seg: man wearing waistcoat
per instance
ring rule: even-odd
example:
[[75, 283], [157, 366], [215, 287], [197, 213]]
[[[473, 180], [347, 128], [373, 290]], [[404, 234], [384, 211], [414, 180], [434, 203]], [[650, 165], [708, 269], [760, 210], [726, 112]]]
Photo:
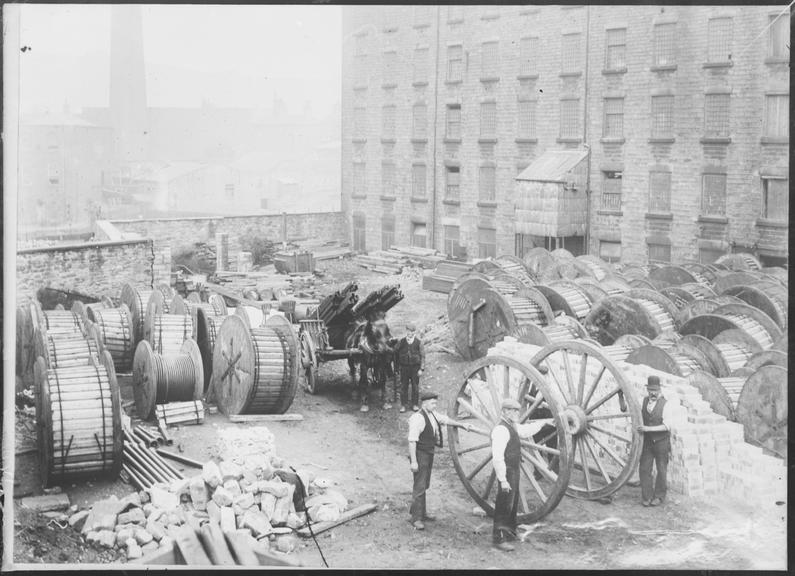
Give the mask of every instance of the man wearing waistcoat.
[[[415, 412], [419, 410], [419, 385], [418, 380], [424, 364], [424, 349], [421, 340], [415, 336], [416, 326], [409, 322], [406, 326], [407, 335], [399, 341], [397, 348], [397, 358], [399, 367], [401, 384], [401, 404], [400, 413], [405, 412], [410, 401]], [[409, 396], [409, 383], [411, 383], [411, 388]]]
[[506, 397], [501, 404], [501, 418], [491, 433], [492, 462], [498, 484], [494, 515], [493, 531], [492, 535], [494, 548], [507, 552], [515, 549], [508, 541], [515, 539], [516, 535], [521, 455], [520, 448], [520, 438], [531, 438], [544, 423], [530, 422], [524, 425], [518, 422], [522, 406], [515, 400]]
[[[641, 486], [643, 506], [657, 506], [663, 503], [666, 497], [667, 485], [666, 480], [668, 463], [670, 452], [670, 433], [666, 422], [670, 422], [670, 410], [667, 406], [666, 399], [662, 397], [660, 381], [656, 375], [648, 376], [647, 385], [647, 397], [643, 399], [642, 410], [643, 425], [638, 426], [638, 431], [643, 434], [643, 443], [639, 467], [639, 474]], [[652, 478], [652, 470], [656, 463], [656, 482]]]
[[443, 447], [443, 437], [441, 425], [455, 426], [471, 430], [469, 424], [456, 422], [445, 415], [435, 411], [438, 395], [433, 392], [423, 392], [420, 396], [421, 407], [419, 411], [412, 414], [408, 422], [409, 426], [408, 437], [410, 467], [413, 473], [413, 483], [412, 502], [410, 510], [410, 521], [416, 530], [423, 530], [425, 526], [424, 522], [436, 520], [433, 516], [428, 516], [426, 508], [426, 493], [429, 487], [435, 447]]

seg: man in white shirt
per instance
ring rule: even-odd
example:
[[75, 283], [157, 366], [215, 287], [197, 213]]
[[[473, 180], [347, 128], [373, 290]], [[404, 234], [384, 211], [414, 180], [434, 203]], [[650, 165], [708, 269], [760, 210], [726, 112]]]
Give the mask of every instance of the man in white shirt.
[[[639, 473], [642, 495], [642, 506], [660, 506], [665, 500], [667, 489], [667, 468], [670, 452], [670, 435], [669, 428], [666, 422], [671, 422], [670, 409], [665, 399], [661, 393], [661, 386], [658, 376], [652, 375], [647, 378], [647, 397], [643, 399], [642, 410], [643, 424], [636, 429], [643, 434], [643, 443], [639, 466]], [[656, 482], [652, 480], [652, 472], [656, 463]]]
[[521, 454], [520, 438], [531, 438], [547, 421], [540, 421], [523, 424], [518, 423], [522, 406], [515, 400], [506, 397], [501, 404], [501, 419], [491, 432], [492, 462], [498, 484], [498, 490], [495, 505], [493, 531], [493, 544], [495, 548], [507, 552], [515, 549], [508, 541], [516, 538], [517, 513], [519, 489]]
[[452, 420], [445, 415], [436, 412], [438, 395], [433, 392], [423, 392], [420, 396], [420, 410], [412, 414], [409, 420], [408, 442], [410, 466], [414, 477], [410, 521], [416, 530], [422, 530], [426, 527], [424, 522], [436, 519], [426, 513], [426, 492], [429, 488], [435, 447], [443, 447], [443, 438], [441, 425], [455, 426], [471, 430], [470, 425]]

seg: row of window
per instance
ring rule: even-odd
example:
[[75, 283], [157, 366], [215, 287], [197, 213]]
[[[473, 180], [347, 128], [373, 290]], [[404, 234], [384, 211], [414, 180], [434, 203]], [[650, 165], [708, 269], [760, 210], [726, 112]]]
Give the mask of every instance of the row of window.
[[[710, 64], [730, 64], [733, 51], [733, 17], [718, 17], [709, 20], [706, 62]], [[671, 68], [677, 65], [677, 46], [679, 42], [676, 22], [655, 24], [652, 39], [653, 48], [652, 65], [657, 68]], [[626, 69], [627, 37], [627, 28], [612, 28], [606, 31], [604, 59], [604, 71], [622, 71]], [[789, 59], [789, 21], [786, 16], [778, 17], [770, 15], [767, 48], [767, 59], [775, 61], [784, 61]], [[580, 74], [583, 67], [582, 32], [562, 33], [560, 46], [561, 62], [560, 74]], [[539, 75], [537, 65], [542, 54], [540, 40], [538, 36], [528, 36], [519, 39], [519, 77], [530, 77]], [[486, 41], [481, 44], [480, 79], [498, 79], [500, 63], [499, 41]], [[445, 81], [452, 83], [463, 81], [464, 69], [464, 52], [462, 43], [447, 46]], [[421, 46], [414, 50], [413, 67], [413, 82], [419, 83], [428, 81], [429, 47]], [[383, 53], [383, 71], [386, 82], [394, 82], [397, 75], [397, 51], [390, 50]], [[362, 39], [355, 47], [356, 69], [360, 75], [354, 79], [358, 85], [366, 82], [366, 56]]]
[[[729, 93], [705, 94], [703, 137], [710, 139], [726, 139], [730, 137], [730, 119], [731, 97]], [[765, 107], [763, 123], [763, 135], [768, 138], [789, 138], [789, 96], [785, 94], [767, 94], [765, 98]], [[651, 97], [650, 134], [651, 139], [675, 139], [675, 95], [656, 95]], [[603, 126], [602, 137], [608, 139], [624, 139], [624, 97], [603, 99]], [[577, 139], [581, 137], [581, 119], [580, 99], [576, 97], [567, 97], [560, 100], [560, 139]], [[538, 99], [521, 99], [517, 101], [516, 119], [516, 139], [535, 139], [537, 135], [537, 113]], [[480, 139], [497, 139], [498, 111], [496, 102], [490, 101], [480, 103]], [[458, 140], [462, 138], [462, 109], [460, 104], [450, 104], [446, 106], [445, 139]], [[412, 139], [428, 139], [428, 111], [426, 103], [418, 103], [412, 107]], [[382, 109], [382, 138], [393, 140], [396, 136], [397, 109], [396, 105], [385, 105]], [[366, 138], [366, 108], [357, 106], [354, 110], [353, 138]]]
[[[460, 226], [444, 225], [443, 230], [443, 241], [444, 251], [449, 257], [466, 258], [466, 253], [460, 242]], [[478, 258], [496, 258], [496, 229], [478, 227]], [[367, 251], [366, 234], [366, 214], [362, 212], [354, 212], [352, 216], [353, 246], [354, 251]], [[395, 238], [396, 218], [394, 214], [384, 214], [381, 218], [381, 250], [387, 250], [395, 244]], [[427, 247], [427, 228], [425, 223], [410, 222], [410, 242], [411, 246], [423, 248]]]
[[[647, 255], [649, 263], [660, 264], [671, 264], [671, 245], [669, 242], [647, 241]], [[621, 261], [622, 253], [622, 245], [620, 241], [606, 240], [599, 240], [599, 255], [603, 260], [613, 263]], [[714, 262], [718, 258], [725, 253], [721, 250], [701, 247], [699, 251], [698, 261], [702, 263], [707, 264]]]
[[[788, 221], [788, 203], [789, 195], [788, 180], [784, 178], [761, 177], [761, 196], [760, 217], [777, 221]], [[727, 177], [726, 173], [703, 173], [701, 183], [701, 207], [700, 212], [703, 216], [726, 217]], [[671, 171], [653, 170], [649, 174], [649, 214], [669, 214], [671, 210]], [[602, 193], [600, 207], [603, 211], [616, 212], [621, 211], [622, 188], [622, 172], [602, 171]]]

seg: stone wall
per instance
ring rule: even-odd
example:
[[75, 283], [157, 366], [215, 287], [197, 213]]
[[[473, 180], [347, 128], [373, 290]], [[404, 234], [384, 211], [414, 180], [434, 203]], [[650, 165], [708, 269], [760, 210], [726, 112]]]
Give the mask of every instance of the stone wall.
[[152, 285], [155, 255], [152, 241], [148, 239], [139, 240], [108, 241], [18, 250], [16, 263], [18, 300], [25, 297], [35, 298], [36, 291], [42, 286], [73, 291], [92, 296], [118, 296], [123, 284], [128, 282], [140, 285]]

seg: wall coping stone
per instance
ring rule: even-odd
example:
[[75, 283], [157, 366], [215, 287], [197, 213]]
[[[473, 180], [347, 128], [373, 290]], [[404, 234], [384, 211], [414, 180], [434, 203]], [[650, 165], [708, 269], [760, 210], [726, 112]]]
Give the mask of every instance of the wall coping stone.
[[17, 249], [17, 254], [28, 254], [45, 252], [86, 250], [114, 246], [140, 244], [152, 243], [152, 239], [148, 238], [138, 238], [134, 239], [130, 239], [111, 241], [101, 241], [86, 243], [62, 244], [51, 246]]

